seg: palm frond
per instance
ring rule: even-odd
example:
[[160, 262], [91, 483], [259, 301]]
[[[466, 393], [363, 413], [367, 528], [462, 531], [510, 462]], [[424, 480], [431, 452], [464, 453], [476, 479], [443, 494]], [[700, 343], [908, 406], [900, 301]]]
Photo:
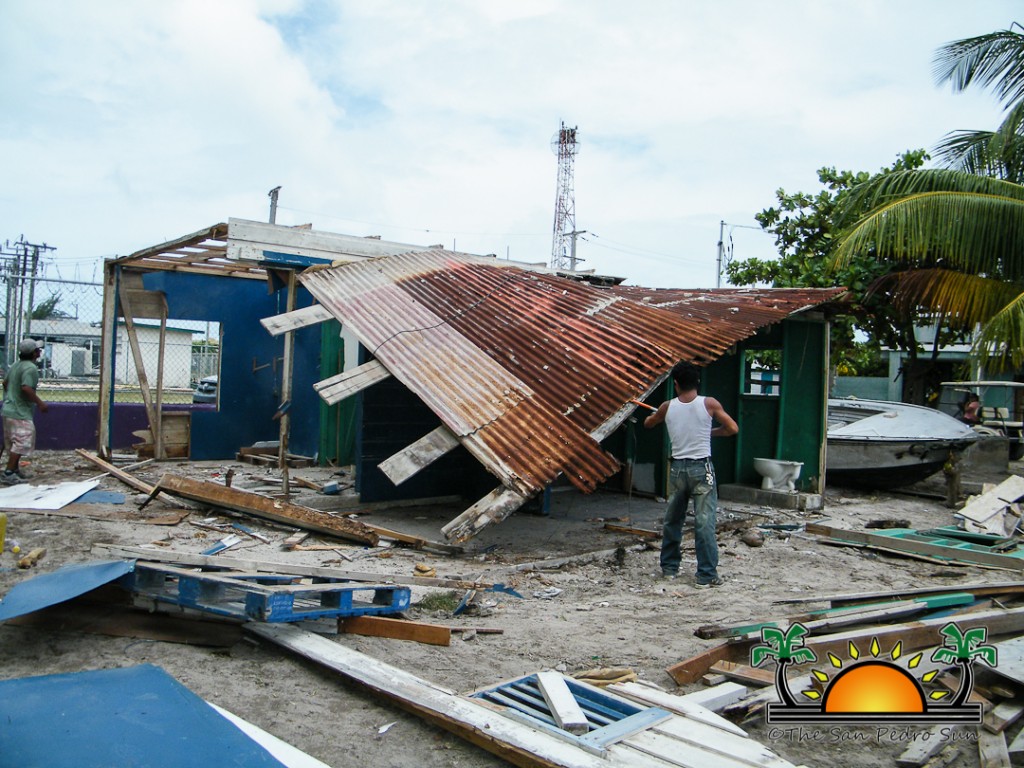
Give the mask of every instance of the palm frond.
[[1019, 184], [1024, 182], [1024, 100], [1010, 110], [996, 131], [966, 130], [951, 132], [936, 146], [935, 153], [949, 168], [976, 175], [990, 176]]
[[1024, 365], [1024, 293], [1020, 293], [1016, 299], [1006, 305], [983, 325], [975, 339], [971, 354], [976, 359], [985, 360], [991, 370], [995, 371], [1019, 368]]
[[975, 83], [984, 88], [991, 86], [1003, 105], [1011, 105], [1024, 98], [1024, 36], [1010, 29], [976, 37], [951, 42], [938, 50], [933, 61], [933, 74], [939, 84], [950, 82], [956, 90], [961, 91]]
[[1000, 279], [939, 268], [927, 268], [890, 273], [879, 278], [870, 288], [870, 293], [884, 293], [899, 311], [909, 314], [918, 308], [943, 314], [945, 323], [954, 330], [973, 331], [975, 327], [986, 322], [1016, 300], [1024, 290], [1024, 284], [1009, 283]]
[[1024, 279], [1024, 189], [1018, 185], [1002, 183], [1022, 193], [1012, 197], [972, 191], [940, 191], [912, 193], [875, 209], [840, 237], [833, 258], [833, 268], [845, 266], [855, 254], [875, 253], [879, 259], [925, 266], [939, 264], [983, 275], [1000, 275], [1009, 280]]

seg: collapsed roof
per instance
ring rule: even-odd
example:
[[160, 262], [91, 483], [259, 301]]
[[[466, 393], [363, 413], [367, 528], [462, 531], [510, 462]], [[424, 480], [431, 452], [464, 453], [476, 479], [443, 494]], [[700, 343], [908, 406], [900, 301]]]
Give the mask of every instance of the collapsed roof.
[[498, 479], [502, 485], [441, 530], [450, 541], [464, 541], [488, 524], [504, 518], [562, 474], [578, 489], [588, 492], [619, 469], [618, 461], [599, 445], [635, 410], [631, 400], [647, 397], [667, 376], [673, 365], [681, 359], [707, 364], [760, 328], [836, 298], [845, 289], [731, 289], [711, 291], [663, 291], [619, 286], [602, 288], [462, 253], [431, 249], [304, 271], [299, 279], [324, 308], [352, 332], [377, 361], [341, 377], [366, 384], [391, 374], [417, 395], [441, 419], [442, 427], [380, 466], [397, 484], [460, 443]]

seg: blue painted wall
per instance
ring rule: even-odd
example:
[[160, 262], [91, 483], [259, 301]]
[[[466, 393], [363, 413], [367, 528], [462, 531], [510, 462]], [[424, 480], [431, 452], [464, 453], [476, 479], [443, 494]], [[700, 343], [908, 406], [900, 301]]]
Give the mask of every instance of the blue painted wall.
[[[282, 289], [269, 293], [266, 281], [173, 272], [151, 272], [144, 275], [144, 288], [164, 292], [167, 298], [169, 319], [219, 322], [222, 327], [222, 339], [219, 410], [193, 411], [191, 431], [191, 458], [197, 460], [234, 458], [239, 448], [256, 442], [279, 439], [279, 422], [272, 419], [281, 402], [283, 337], [272, 337], [260, 324], [260, 319], [286, 311], [286, 291]], [[289, 448], [290, 453], [313, 456], [318, 448], [319, 418], [319, 399], [312, 386], [320, 377], [320, 330], [318, 325], [295, 331], [295, 348]], [[296, 309], [313, 304], [311, 296], [301, 287], [297, 290]]]

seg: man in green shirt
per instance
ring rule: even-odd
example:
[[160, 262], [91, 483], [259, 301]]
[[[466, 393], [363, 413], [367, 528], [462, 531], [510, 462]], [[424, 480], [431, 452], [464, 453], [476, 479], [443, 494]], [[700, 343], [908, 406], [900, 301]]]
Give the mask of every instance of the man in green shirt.
[[11, 367], [4, 379], [4, 396], [2, 410], [4, 433], [4, 449], [8, 451], [8, 459], [6, 467], [0, 476], [0, 481], [8, 485], [23, 483], [25, 479], [19, 468], [20, 458], [31, 455], [34, 449], [36, 433], [33, 417], [33, 405], [38, 406], [41, 412], [47, 412], [48, 406], [36, 393], [39, 377], [39, 370], [36, 362], [42, 353], [42, 346], [35, 340], [26, 337], [19, 344], [19, 361]]

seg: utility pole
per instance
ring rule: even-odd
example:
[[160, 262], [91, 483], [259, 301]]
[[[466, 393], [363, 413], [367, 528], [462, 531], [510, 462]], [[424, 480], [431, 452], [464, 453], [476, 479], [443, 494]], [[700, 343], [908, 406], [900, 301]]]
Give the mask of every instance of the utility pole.
[[720, 220], [720, 233], [717, 248], [716, 288], [721, 288], [721, 279], [723, 264], [724, 236], [725, 220]]
[[581, 231], [574, 230], [566, 234], [571, 237], [571, 252], [569, 265], [570, 271], [575, 271], [577, 263], [576, 250], [576, 244], [578, 236], [586, 233], [585, 229]]
[[270, 198], [270, 204], [269, 223], [274, 224], [276, 223], [276, 217], [278, 201], [278, 197], [281, 186], [277, 186], [269, 191], [268, 195]]
[[31, 329], [32, 314], [34, 307], [35, 284], [42, 254], [56, 248], [45, 243], [37, 244], [26, 241], [23, 235], [15, 242], [5, 241], [0, 247], [0, 277], [6, 284], [5, 319], [5, 331], [2, 355], [2, 364], [9, 365], [14, 362], [17, 345], [23, 335], [28, 335]]

